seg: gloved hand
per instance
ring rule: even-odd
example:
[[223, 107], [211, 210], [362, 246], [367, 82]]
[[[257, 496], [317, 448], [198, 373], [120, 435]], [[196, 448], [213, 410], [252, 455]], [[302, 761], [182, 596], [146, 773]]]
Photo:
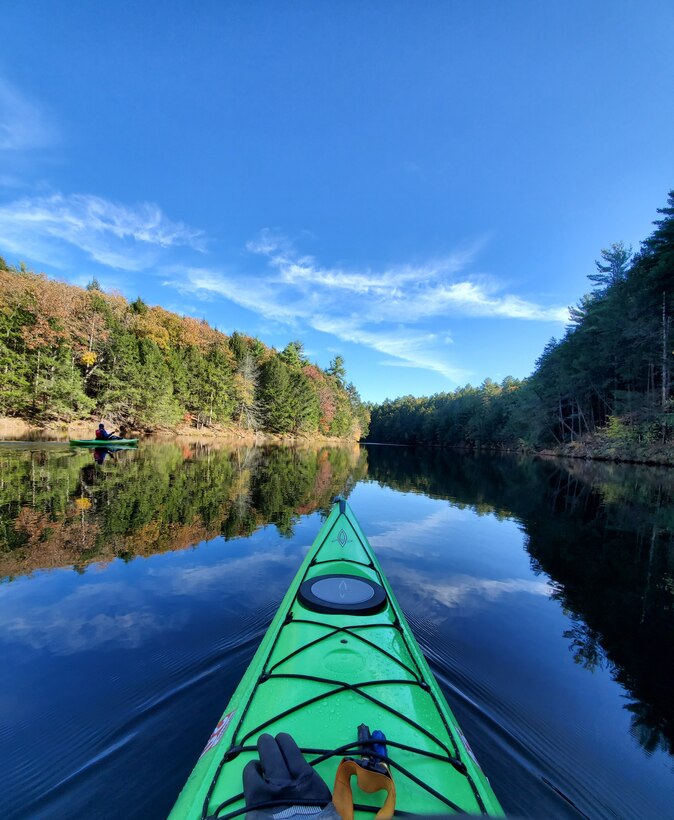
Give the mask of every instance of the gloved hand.
[[[251, 808], [245, 820], [264, 820], [286, 808], [295, 806], [316, 807], [315, 818], [338, 817], [331, 803], [331, 792], [318, 773], [307, 763], [292, 737], [286, 733], [279, 733], [275, 738], [265, 732], [258, 739], [257, 746], [260, 759], [247, 762], [243, 772], [243, 784], [246, 806]], [[260, 810], [254, 810], [259, 804]], [[328, 814], [322, 811], [327, 808]]]

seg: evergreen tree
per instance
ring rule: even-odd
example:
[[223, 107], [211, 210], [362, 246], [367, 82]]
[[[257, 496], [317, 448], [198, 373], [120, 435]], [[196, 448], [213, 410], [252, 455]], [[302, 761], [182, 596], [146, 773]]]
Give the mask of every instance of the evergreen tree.
[[592, 282], [594, 286], [605, 288], [625, 280], [632, 255], [632, 249], [624, 246], [623, 242], [613, 243], [609, 248], [600, 250], [604, 263], [596, 260], [597, 273], [588, 275], [588, 279]]
[[233, 375], [230, 358], [223, 344], [214, 344], [210, 349], [206, 357], [206, 368], [205, 389], [208, 394], [208, 421], [210, 425], [214, 422], [225, 423], [231, 421], [235, 402], [233, 390]]
[[237, 363], [240, 363], [250, 351], [250, 349], [245, 337], [236, 330], [229, 338], [229, 345]]
[[304, 346], [302, 342], [297, 340], [288, 343], [280, 355], [282, 361], [291, 368], [295, 369], [299, 369], [308, 362], [304, 353]]
[[92, 411], [95, 405], [95, 400], [85, 394], [81, 370], [76, 365], [74, 357], [70, 351], [64, 346], [54, 358], [49, 373], [49, 378], [44, 381], [44, 409], [43, 416], [68, 421], [84, 417]]
[[332, 360], [326, 372], [337, 380], [342, 387], [346, 376], [346, 370], [344, 364], [343, 356], [337, 355]]
[[265, 425], [270, 431], [280, 433], [290, 432], [293, 428], [296, 411], [295, 403], [293, 397], [289, 370], [285, 363], [277, 356], [273, 355], [266, 361], [261, 370], [260, 387], [260, 402]]
[[293, 372], [291, 376], [290, 388], [293, 396], [291, 404], [294, 411], [292, 426], [292, 433], [317, 433], [320, 414], [320, 408], [318, 396], [310, 379], [303, 372]]

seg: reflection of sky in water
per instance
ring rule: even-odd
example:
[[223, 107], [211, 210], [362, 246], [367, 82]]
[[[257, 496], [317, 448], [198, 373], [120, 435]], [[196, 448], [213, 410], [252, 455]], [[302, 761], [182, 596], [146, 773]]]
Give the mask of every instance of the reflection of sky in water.
[[[590, 672], [574, 661], [565, 633], [570, 627], [569, 617], [552, 595], [554, 587], [544, 573], [536, 574], [525, 546], [525, 536], [518, 520], [453, 506], [449, 501], [390, 490], [371, 483], [358, 485], [350, 501], [380, 559], [382, 566], [436, 673], [451, 694], [450, 703], [498, 794], [507, 794], [515, 783], [520, 802], [516, 814], [526, 816], [577, 817], [567, 804], [531, 810], [540, 798], [536, 785], [524, 782], [531, 773], [535, 779], [547, 778], [562, 791], [579, 799], [590, 816], [615, 816], [614, 807], [620, 806], [620, 816], [644, 817], [669, 815], [669, 800], [674, 798], [674, 779], [670, 776], [658, 777], [649, 758], [630, 740], [632, 732], [623, 688], [613, 680], [609, 667]], [[671, 757], [661, 753], [658, 765], [671, 770]], [[649, 785], [656, 779], [661, 793]]]
[[0, 643], [19, 643], [36, 650], [45, 650], [53, 654], [70, 654], [110, 644], [137, 649], [161, 633], [185, 628], [192, 601], [203, 607], [215, 598], [229, 610], [246, 611], [268, 602], [270, 593], [280, 600], [311, 541], [302, 542], [299, 534], [291, 541], [280, 538], [274, 527], [259, 531], [250, 538], [228, 541], [218, 538], [200, 545], [198, 549], [138, 558], [128, 563], [117, 560], [104, 565], [92, 565], [81, 575], [69, 569], [40, 573], [0, 586]]
[[477, 605], [479, 600], [493, 602], [505, 595], [520, 593], [548, 597], [552, 591], [548, 582], [524, 579], [514, 579], [498, 580], [477, 578], [469, 576], [451, 576], [444, 582], [432, 581], [433, 573], [419, 573], [412, 575], [406, 573], [406, 581], [423, 589], [424, 598], [431, 598], [436, 603], [449, 607]]
[[[293, 539], [281, 539], [274, 527], [266, 527], [249, 538], [226, 541], [220, 538], [199, 545], [199, 549], [92, 566], [81, 575], [65, 568], [0, 586], [0, 643], [18, 643], [55, 654], [70, 654], [109, 644], [136, 649], [160, 633], [185, 628], [191, 600], [203, 606], [215, 597], [226, 610], [249, 610], [281, 597], [319, 527], [321, 522], [316, 514], [298, 523]], [[367, 525], [370, 539], [404, 605], [423, 597], [427, 606], [466, 610], [494, 602], [508, 594], [550, 595], [550, 587], [544, 579], [534, 577], [522, 549], [522, 534], [515, 521], [475, 515], [472, 511], [418, 496], [413, 496], [414, 516], [395, 520], [387, 503], [387, 518], [377, 518], [377, 506], [368, 498], [354, 501], [356, 512]], [[369, 495], [366, 485], [355, 493]], [[378, 497], [389, 493], [378, 488]], [[479, 571], [488, 567], [489, 577]]]
[[519, 524], [513, 519], [500, 520], [493, 514], [477, 516], [471, 508], [461, 509], [447, 501], [436, 501], [418, 496], [408, 496], [405, 503], [416, 510], [413, 518], [380, 520], [375, 523], [381, 530], [368, 538], [386, 568], [387, 576], [393, 585], [403, 590], [415, 590], [428, 602], [445, 607], [461, 607], [464, 613], [468, 607], [478, 607], [506, 595], [521, 594], [549, 597], [553, 590], [547, 579], [535, 577], [523, 546], [523, 536]]
[[[49, 805], [51, 817], [88, 807], [88, 789], [106, 790], [108, 783], [125, 781], [136, 816], [154, 816], [144, 799], [150, 779], [167, 812], [321, 525], [316, 513], [301, 519], [288, 539], [270, 525], [248, 538], [215, 538], [190, 549], [87, 567], [82, 574], [63, 568], [0, 584], [0, 652], [7, 661], [0, 669], [0, 719], [10, 730], [0, 735], [0, 753], [9, 764], [0, 781], [14, 801], [27, 774], [50, 767], [46, 783], [71, 783]], [[672, 779], [654, 772], [672, 765], [669, 756], [657, 752], [650, 761], [633, 740], [623, 690], [602, 667], [592, 673], [575, 663], [564, 633], [571, 626], [545, 575], [533, 572], [520, 522], [435, 499], [360, 482], [349, 500], [455, 709], [464, 730], [496, 788], [507, 792], [515, 781], [522, 809], [529, 798], [541, 816], [565, 816], [564, 802], [541, 785], [543, 776], [582, 800], [592, 816], [608, 816], [618, 804], [628, 816], [665, 816], [674, 796]], [[108, 796], [108, 816], [119, 816], [120, 795]], [[33, 739], [40, 726], [40, 750]]]

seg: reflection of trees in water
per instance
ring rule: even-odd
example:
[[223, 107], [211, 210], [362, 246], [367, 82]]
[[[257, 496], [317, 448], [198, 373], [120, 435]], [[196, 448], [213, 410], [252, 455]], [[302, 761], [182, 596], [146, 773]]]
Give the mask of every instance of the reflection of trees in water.
[[366, 468], [366, 454], [356, 445], [334, 448], [312, 446], [292, 447], [215, 447], [199, 444], [162, 443], [149, 445], [137, 451], [118, 452], [116, 460], [101, 467], [92, 463], [90, 452], [0, 452], [0, 578], [12, 578], [38, 569], [68, 566], [83, 568], [90, 563], [186, 548], [219, 535], [229, 538], [249, 535], [260, 527], [273, 522], [282, 534], [289, 535], [301, 514], [329, 508], [332, 496], [344, 490], [353, 476], [360, 477]]
[[625, 705], [625, 709], [630, 712], [631, 734], [649, 754], [659, 751], [672, 753], [671, 741], [668, 741], [668, 732], [670, 728], [665, 717], [654, 708], [652, 704], [642, 701], [635, 701]]
[[673, 600], [667, 582], [674, 559], [672, 530], [658, 526], [663, 514], [663, 506], [671, 503], [668, 487], [658, 474], [626, 467], [621, 477], [612, 469], [609, 480], [600, 467], [594, 475], [584, 467], [582, 476], [574, 475], [569, 485], [572, 501], [557, 499], [553, 515], [524, 521], [529, 538], [528, 548], [541, 567], [558, 582], [560, 602], [574, 617], [574, 627], [567, 633], [575, 658], [593, 669], [604, 653], [613, 677], [643, 706], [637, 721], [633, 716], [634, 735], [647, 749], [662, 748], [674, 752], [674, 705], [672, 697], [672, 682], [674, 674], [674, 626], [672, 622]]
[[632, 702], [626, 707], [631, 714], [633, 735], [647, 752], [660, 748], [674, 754], [674, 503], [674, 483], [671, 469], [580, 461], [545, 460], [463, 454], [447, 450], [369, 447], [369, 477], [403, 491], [417, 488], [435, 497], [448, 499], [459, 506], [469, 506], [479, 514], [513, 515], [521, 522], [533, 570], [551, 576], [556, 596], [572, 623], [564, 633], [575, 661], [590, 671], [605, 668], [630, 694]]
[[604, 669], [608, 664], [605, 652], [601, 644], [601, 637], [599, 633], [570, 612], [564, 612], [572, 621], [573, 626], [569, 629], [564, 631], [563, 636], [570, 641], [569, 648], [573, 654], [574, 662], [582, 666], [592, 673], [597, 669]]
[[659, 468], [466, 454], [446, 450], [391, 447], [214, 447], [210, 445], [162, 443], [123, 453], [100, 468], [93, 464], [90, 453], [0, 451], [0, 578], [12, 578], [42, 568], [71, 566], [81, 572], [91, 563], [185, 548], [220, 535], [229, 538], [245, 536], [272, 522], [284, 534], [290, 534], [298, 517], [318, 509], [326, 512], [335, 493], [349, 491], [355, 481], [365, 476], [393, 489], [422, 492], [479, 513], [519, 519], [534, 570], [551, 576], [556, 596], [571, 621], [565, 634], [575, 661], [589, 670], [607, 668], [629, 693], [633, 735], [647, 751], [662, 749], [674, 752], [674, 504], [671, 471]]
[[258, 464], [260, 455], [260, 448], [247, 447], [238, 449], [235, 455], [237, 470], [231, 489], [232, 509], [235, 520], [242, 521], [254, 518], [252, 507], [252, 478]]

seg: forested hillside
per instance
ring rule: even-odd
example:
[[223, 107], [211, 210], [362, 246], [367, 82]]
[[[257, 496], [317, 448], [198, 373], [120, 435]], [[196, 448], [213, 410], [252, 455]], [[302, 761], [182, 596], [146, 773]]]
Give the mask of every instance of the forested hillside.
[[356, 440], [367, 433], [369, 413], [352, 384], [346, 384], [343, 358], [337, 356], [326, 371], [308, 361], [300, 341], [292, 342], [281, 352], [268, 348], [257, 339], [235, 332], [229, 337], [199, 320], [146, 305], [140, 298], [130, 303], [120, 295], [103, 292], [95, 280], [86, 289], [70, 285], [7, 264], [0, 256], [0, 415], [20, 417], [40, 422], [104, 417], [112, 423], [140, 431], [185, 424], [195, 428], [237, 426], [249, 430], [288, 434], [325, 435]]
[[674, 345], [671, 338], [672, 313], [674, 309], [674, 190], [650, 234], [636, 254], [619, 242], [601, 251], [601, 260], [595, 263], [596, 270], [588, 276], [593, 289], [570, 311], [571, 322], [561, 340], [552, 339], [538, 360], [533, 375], [524, 381], [508, 378], [499, 384], [488, 379], [479, 387], [470, 386], [425, 398], [404, 397], [372, 408], [370, 441], [499, 447], [570, 448], [592, 447], [595, 454], [613, 457], [655, 454], [670, 445], [674, 432], [674, 403], [670, 373]]

